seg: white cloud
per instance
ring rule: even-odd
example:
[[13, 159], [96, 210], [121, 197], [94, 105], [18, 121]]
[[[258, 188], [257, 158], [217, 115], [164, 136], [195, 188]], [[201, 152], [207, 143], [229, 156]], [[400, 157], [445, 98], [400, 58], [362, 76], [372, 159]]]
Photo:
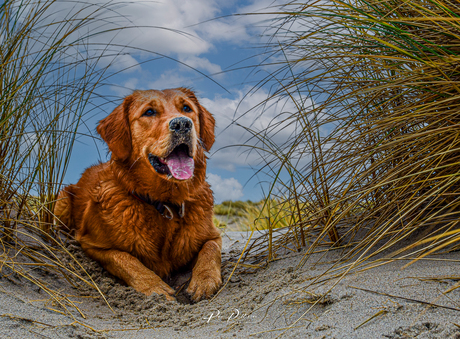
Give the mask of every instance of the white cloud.
[[[175, 0], [154, 1], [134, 0], [127, 2], [113, 2], [105, 0], [94, 0], [90, 2], [79, 2], [57, 1], [52, 3], [45, 12], [36, 36], [45, 41], [58, 22], [66, 21], [81, 25], [77, 31], [69, 35], [68, 41], [77, 41], [83, 36], [87, 37], [81, 41], [81, 55], [88, 54], [92, 56], [105, 55], [108, 60], [100, 60], [107, 65], [113, 59], [112, 65], [116, 71], [127, 67], [129, 71], [140, 70], [140, 59], [152, 56], [152, 52], [187, 61], [194, 67], [211, 72], [219, 72], [221, 67], [212, 63], [201, 55], [216, 49], [215, 45], [220, 42], [247, 46], [249, 42], [261, 43], [260, 37], [270, 31], [270, 20], [274, 18], [281, 0], [261, 0], [239, 1], [217, 0], [195, 0], [191, 1]], [[230, 15], [248, 13], [259, 15]], [[86, 20], [92, 17], [96, 20]], [[108, 43], [112, 46], [107, 49]]]
[[123, 70], [128, 73], [141, 70], [141, 66], [135, 58], [128, 54], [121, 54], [117, 56], [111, 61], [111, 65], [115, 71]]
[[152, 82], [148, 83], [148, 88], [155, 89], [162, 89], [182, 87], [189, 87], [193, 86], [193, 81], [189, 78], [183, 76], [178, 73], [174, 68], [173, 70], [168, 70], [163, 73], [159, 78]]
[[194, 68], [207, 71], [212, 74], [214, 73], [218, 73], [222, 71], [221, 67], [219, 65], [211, 63], [208, 59], [194, 56], [185, 56], [187, 57], [182, 57], [181, 56], [180, 61], [193, 68]]
[[139, 80], [138, 78], [130, 78], [121, 86], [112, 86], [109, 88], [121, 97], [124, 97], [132, 93], [137, 87]]
[[238, 180], [232, 177], [232, 178], [223, 179], [219, 175], [208, 173], [207, 176], [207, 180], [211, 186], [214, 193], [215, 201], [216, 203], [220, 203], [227, 200], [236, 200], [240, 199], [243, 195], [243, 186], [238, 181]]
[[[68, 39], [77, 39], [82, 35], [89, 36], [86, 46], [106, 55], [111, 55], [117, 59], [113, 66], [117, 69], [128, 66], [139, 65], [133, 57], [137, 56], [144, 57], [150, 52], [154, 52], [187, 60], [194, 65], [191, 66], [213, 72], [220, 71], [220, 66], [213, 64], [208, 60], [199, 56], [213, 49], [215, 43], [229, 41], [240, 44], [252, 38], [254, 34], [248, 33], [248, 26], [256, 19], [250, 16], [234, 17], [221, 17], [223, 8], [233, 6], [235, 12], [239, 10], [233, 2], [231, 6], [220, 0], [203, 0], [185, 1], [181, 0], [153, 1], [135, 0], [124, 3], [112, 2], [105, 0], [95, 0], [90, 3], [80, 3], [56, 2], [51, 5], [42, 26], [46, 27], [46, 22], [58, 22], [64, 19], [72, 20], [76, 22], [87, 17], [97, 17], [98, 20], [90, 21]], [[112, 44], [110, 51], [103, 48], [108, 44]]]
[[[262, 162], [261, 155], [266, 154], [257, 148], [268, 148], [261, 141], [254, 137], [253, 133], [258, 133], [271, 142], [271, 147], [283, 149], [284, 144], [292, 141], [292, 137], [301, 127], [298, 120], [299, 115], [297, 106], [290, 99], [277, 101], [271, 99], [263, 106], [259, 105], [268, 98], [269, 94], [262, 89], [245, 97], [242, 91], [235, 93], [233, 98], [224, 98], [217, 96], [213, 99], [204, 98], [199, 101], [216, 117], [216, 141], [212, 149], [211, 161], [213, 166], [233, 171], [239, 166], [260, 166]], [[312, 101], [308, 100], [304, 103], [304, 107], [310, 106]], [[301, 156], [299, 152], [293, 154], [293, 158]], [[245, 145], [238, 147], [231, 147], [235, 145]], [[247, 129], [253, 130], [250, 133]], [[299, 144], [298, 148], [303, 147]]]

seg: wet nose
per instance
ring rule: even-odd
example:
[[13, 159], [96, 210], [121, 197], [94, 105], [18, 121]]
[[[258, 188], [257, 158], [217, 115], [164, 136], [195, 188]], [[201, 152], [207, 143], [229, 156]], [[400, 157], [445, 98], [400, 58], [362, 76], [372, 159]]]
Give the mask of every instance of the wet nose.
[[186, 117], [179, 117], [172, 119], [169, 123], [169, 127], [170, 131], [175, 132], [173, 133], [184, 134], [190, 132], [191, 128], [192, 128], [193, 124], [192, 120]]

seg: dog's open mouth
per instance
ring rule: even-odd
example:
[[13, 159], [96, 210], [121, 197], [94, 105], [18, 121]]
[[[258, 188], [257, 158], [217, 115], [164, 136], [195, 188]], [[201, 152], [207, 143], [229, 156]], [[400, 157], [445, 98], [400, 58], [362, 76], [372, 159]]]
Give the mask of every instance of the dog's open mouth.
[[164, 158], [157, 157], [151, 154], [148, 155], [150, 163], [158, 174], [165, 174], [179, 180], [186, 180], [192, 177], [194, 172], [194, 159], [189, 155], [190, 151], [189, 146], [185, 144], [180, 144], [173, 149], [169, 155]]

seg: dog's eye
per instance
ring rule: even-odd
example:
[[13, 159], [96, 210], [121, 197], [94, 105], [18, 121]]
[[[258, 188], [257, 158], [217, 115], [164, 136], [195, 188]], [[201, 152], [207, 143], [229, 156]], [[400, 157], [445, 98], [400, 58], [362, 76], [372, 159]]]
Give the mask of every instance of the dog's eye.
[[188, 105], [184, 105], [183, 107], [183, 111], [187, 113], [192, 112], [192, 110]]
[[143, 115], [144, 116], [152, 116], [156, 115], [157, 112], [155, 111], [157, 110], [149, 109], [145, 111]]

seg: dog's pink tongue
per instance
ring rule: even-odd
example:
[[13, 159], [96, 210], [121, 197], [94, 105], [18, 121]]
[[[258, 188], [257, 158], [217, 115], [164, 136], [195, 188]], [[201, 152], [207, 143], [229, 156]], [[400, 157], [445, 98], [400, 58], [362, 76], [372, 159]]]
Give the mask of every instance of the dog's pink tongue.
[[194, 160], [188, 156], [186, 152], [182, 150], [175, 150], [165, 159], [165, 163], [166, 163], [173, 177], [179, 180], [185, 180], [191, 178], [193, 174], [194, 170]]

